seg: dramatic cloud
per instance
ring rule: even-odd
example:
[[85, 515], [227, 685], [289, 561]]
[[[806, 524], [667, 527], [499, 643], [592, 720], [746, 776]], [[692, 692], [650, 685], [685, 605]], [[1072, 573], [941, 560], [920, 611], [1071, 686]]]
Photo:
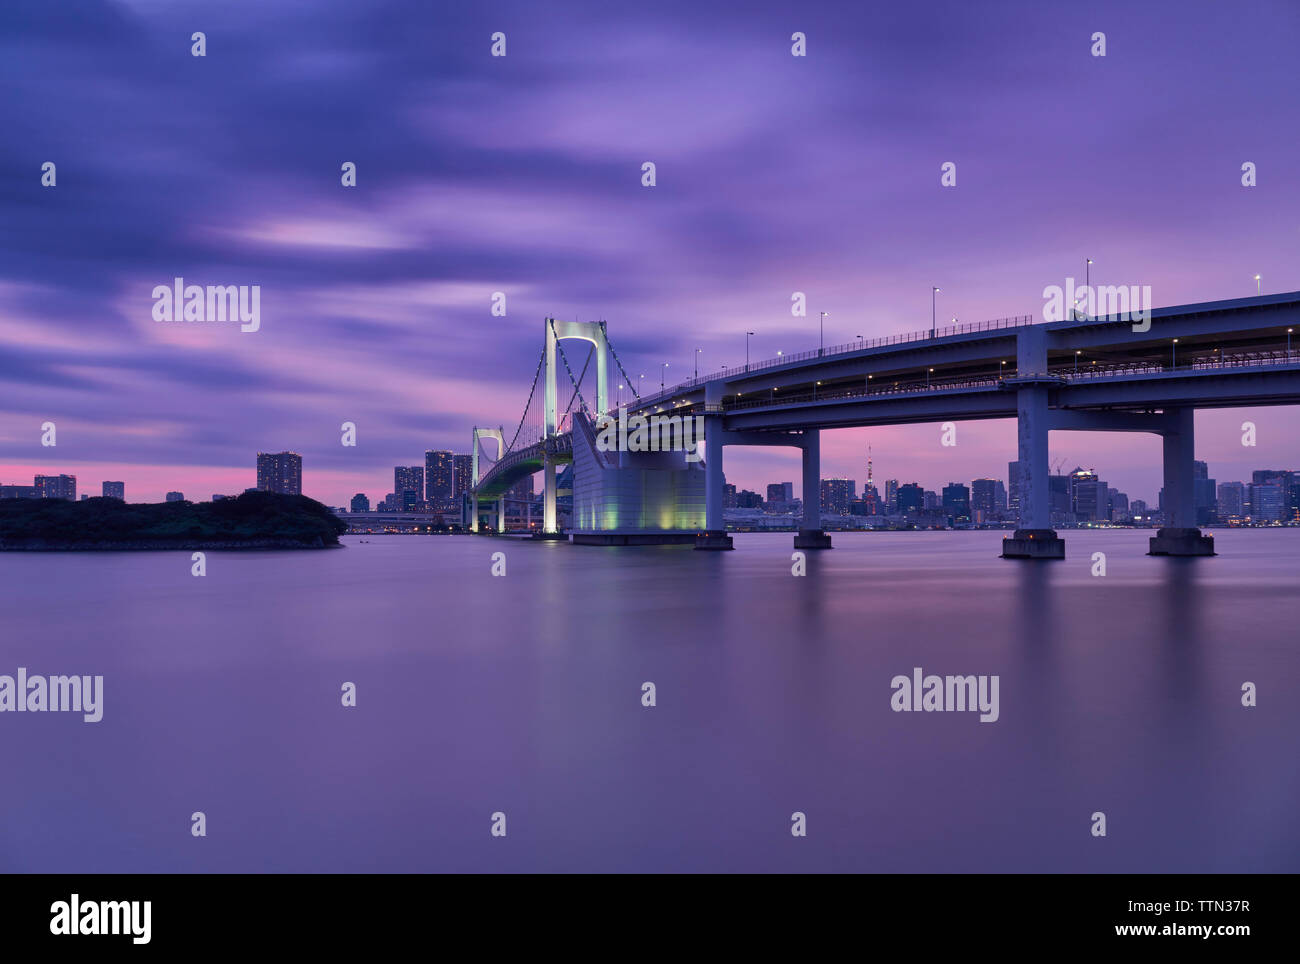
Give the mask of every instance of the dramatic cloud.
[[[1300, 13], [1289, 1], [1188, 9], [1184, 3], [1092, 4], [1071, 14], [1042, 4], [945, 3], [884, 10], [840, 4], [565, 3], [79, 2], [8, 0], [0, 19], [0, 481], [29, 481], [33, 470], [77, 472], [88, 492], [103, 478], [125, 479], [131, 499], [159, 499], [172, 487], [203, 497], [252, 484], [257, 449], [301, 451], [307, 493], [337, 506], [358, 489], [382, 497], [395, 464], [416, 464], [426, 448], [467, 449], [472, 425], [517, 424], [536, 364], [544, 315], [604, 319], [632, 376], [688, 375], [698, 346], [704, 371], [742, 361], [747, 329], [756, 359], [815, 346], [817, 311], [828, 310], [828, 344], [928, 327], [930, 285], [941, 284], [940, 316], [968, 321], [1041, 311], [1041, 292], [1095, 259], [1094, 280], [1149, 284], [1159, 306], [1252, 294], [1256, 272], [1270, 291], [1300, 289], [1300, 137], [1294, 60]], [[964, 425], [957, 449], [940, 450], [931, 426], [827, 433], [823, 474], [864, 478], [866, 442], [873, 444], [878, 476], [941, 483], [1007, 473], [1013, 425]], [[1221, 481], [1300, 462], [1285, 411], [1202, 414], [1197, 451]], [[261, 285], [262, 329], [155, 323], [150, 291], [178, 276], [194, 284]], [[1160, 468], [1153, 442], [1074, 435], [1056, 451], [1137, 497], [1154, 499]], [[799, 475], [778, 454], [728, 453], [729, 479], [749, 488]], [[1261, 425], [1259, 448], [1242, 451], [1234, 429], [1243, 416]], [[343, 450], [337, 428], [344, 419], [358, 423], [360, 446]], [[809, 293], [810, 319], [789, 316], [791, 291]], [[58, 449], [39, 447], [39, 423], [59, 423]], [[1093, 30], [1107, 31], [1108, 57], [1087, 55]], [[1241, 162], [1258, 164], [1259, 187], [1239, 187]], [[958, 164], [958, 187], [938, 187], [942, 162]], [[790, 34], [807, 33], [808, 57], [790, 57]], [[489, 56], [491, 33], [507, 33], [508, 56]], [[657, 163], [658, 186], [640, 187], [642, 162]], [[488, 313], [496, 290], [509, 296], [506, 319]], [[340, 186], [342, 162], [357, 163], [357, 187]], [[57, 188], [40, 186], [43, 162], [57, 164]], [[192, 32], [206, 33], [207, 57], [190, 56]]]

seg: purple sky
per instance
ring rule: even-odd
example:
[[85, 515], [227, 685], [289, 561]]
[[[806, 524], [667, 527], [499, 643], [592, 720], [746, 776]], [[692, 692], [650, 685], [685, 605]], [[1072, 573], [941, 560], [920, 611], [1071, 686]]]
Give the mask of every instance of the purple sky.
[[[704, 370], [743, 363], [745, 330], [755, 359], [817, 347], [817, 312], [828, 311], [827, 344], [929, 327], [930, 285], [940, 285], [939, 318], [966, 321], [1042, 312], [1042, 287], [1079, 275], [1091, 256], [1094, 281], [1150, 285], [1157, 307], [1246, 295], [1300, 289], [1299, 5], [1295, 3], [940, 3], [889, 8], [838, 3], [366, 3], [5, 0], [0, 22], [0, 481], [30, 483], [34, 471], [71, 472], [94, 495], [102, 478], [125, 480], [130, 501], [158, 501], [169, 488], [200, 499], [254, 485], [254, 452], [290, 448], [303, 454], [305, 494], [339, 505], [359, 490], [377, 499], [392, 488], [392, 465], [421, 463], [427, 447], [467, 451], [472, 425], [516, 425], [536, 366], [544, 315], [608, 320], [611, 337], [632, 374], [689, 376], [695, 346]], [[876, 476], [926, 484], [1004, 475], [1015, 450], [1014, 422], [960, 423], [957, 448], [940, 447], [938, 425], [826, 433], [822, 473], [865, 479], [865, 445], [875, 449]], [[1254, 409], [1199, 414], [1197, 453], [1220, 481], [1247, 478], [1253, 468], [1300, 468], [1294, 409]], [[262, 285], [261, 330], [153, 322], [151, 290], [179, 275], [195, 284]], [[1091, 468], [1135, 498], [1153, 499], [1160, 481], [1157, 438], [1054, 433], [1052, 456]], [[728, 449], [727, 478], [745, 488], [798, 478], [797, 454]], [[1248, 417], [1259, 424], [1258, 447], [1242, 448], [1238, 425]], [[807, 292], [809, 317], [791, 318], [790, 295]], [[339, 445], [342, 421], [358, 423], [358, 447]], [[40, 447], [40, 424], [57, 423], [58, 447]], [[489, 56], [491, 32], [507, 33], [507, 57]], [[207, 32], [207, 57], [190, 57], [192, 31]], [[342, 162], [358, 164], [358, 187], [340, 186]], [[793, 31], [808, 34], [808, 57], [790, 56]], [[508, 317], [489, 314], [494, 290], [507, 292]], [[57, 163], [57, 188], [40, 186], [42, 162]], [[957, 187], [940, 187], [942, 162], [957, 163]], [[1240, 186], [1242, 162], [1257, 164], [1258, 187]], [[641, 163], [656, 162], [658, 186], [641, 187]], [[1092, 32], [1106, 32], [1107, 57], [1090, 56]]]

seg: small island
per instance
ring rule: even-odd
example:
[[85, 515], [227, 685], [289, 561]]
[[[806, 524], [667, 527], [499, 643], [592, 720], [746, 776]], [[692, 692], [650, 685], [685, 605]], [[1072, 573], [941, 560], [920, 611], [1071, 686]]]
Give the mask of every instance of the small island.
[[197, 550], [249, 549], [320, 549], [340, 546], [339, 537], [348, 527], [324, 505], [304, 496], [251, 491], [234, 498], [207, 503], [177, 502], [128, 504], [117, 499], [96, 497], [77, 502], [55, 499], [0, 499], [0, 551]]

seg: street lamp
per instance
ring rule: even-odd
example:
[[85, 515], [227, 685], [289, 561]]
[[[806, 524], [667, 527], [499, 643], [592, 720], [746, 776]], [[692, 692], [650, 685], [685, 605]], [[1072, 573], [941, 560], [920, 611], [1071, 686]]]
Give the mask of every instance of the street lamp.
[[1006, 360], [1000, 361], [999, 378], [1004, 380], [1005, 376], [1005, 370]]
[[697, 382], [698, 379], [698, 355], [702, 352], [702, 348], [696, 348], [694, 358], [694, 377]]
[[619, 393], [618, 400], [618, 407], [622, 408], [621, 401], [622, 403], [621, 394], [624, 388], [624, 386], [621, 382], [618, 386]]
[[1078, 368], [1077, 368], [1079, 357], [1082, 352], [1080, 350], [1076, 350], [1075, 354], [1074, 363], [1074, 374], [1078, 375], [1077, 374]]
[[828, 313], [823, 310], [820, 314], [820, 332], [819, 357], [824, 354], [824, 320]]
[[1287, 328], [1287, 348], [1288, 360], [1291, 352], [1291, 336], [1293, 329], [1291, 328]]
[[639, 377], [640, 381], [639, 382], [640, 391], [639, 392], [639, 398], [644, 395], [644, 383], [643, 381], [645, 376], [643, 372]]
[[665, 380], [665, 376], [666, 368], [669, 367], [668, 363], [662, 363], [661, 370], [661, 394], [664, 390]]
[[745, 370], [748, 371], [750, 362], [749, 347], [749, 338], [755, 334], [751, 331], [746, 331], [746, 363]]
[[1260, 286], [1261, 278], [1260, 274], [1255, 274], [1254, 279], [1257, 283], [1257, 295], [1261, 294], [1260, 293]]
[[934, 370], [932, 367], [927, 370], [927, 389], [931, 388], [930, 387], [930, 378], [931, 374]]
[[1088, 258], [1085, 265], [1085, 287], [1090, 288], [1090, 267], [1093, 262], [1092, 259]]
[[1176, 346], [1179, 340], [1178, 338], [1173, 338], [1172, 341], [1173, 346], [1172, 351], [1172, 367], [1176, 369]]
[[937, 294], [941, 289], [936, 286], [932, 286], [932, 323], [931, 338], [935, 337], [936, 325], [935, 319], [936, 307], [936, 298]]

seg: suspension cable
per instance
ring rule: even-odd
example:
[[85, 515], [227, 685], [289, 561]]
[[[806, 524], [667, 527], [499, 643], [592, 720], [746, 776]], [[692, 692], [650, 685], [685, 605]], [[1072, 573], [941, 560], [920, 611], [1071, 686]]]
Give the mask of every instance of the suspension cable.
[[[537, 368], [526, 405], [515, 433], [510, 444], [505, 450], [507, 452], [512, 450], [526, 419], [535, 393], [535, 389], [545, 360], [545, 345], [543, 345]], [[503, 451], [502, 458], [506, 454]]]
[[618, 355], [609, 339], [606, 327], [606, 323], [602, 320], [600, 324], [605, 337], [605, 343], [616, 362], [617, 367], [624, 377], [625, 382], [628, 386], [635, 398], [639, 401], [641, 397], [637, 391], [633, 382], [622, 365]]

